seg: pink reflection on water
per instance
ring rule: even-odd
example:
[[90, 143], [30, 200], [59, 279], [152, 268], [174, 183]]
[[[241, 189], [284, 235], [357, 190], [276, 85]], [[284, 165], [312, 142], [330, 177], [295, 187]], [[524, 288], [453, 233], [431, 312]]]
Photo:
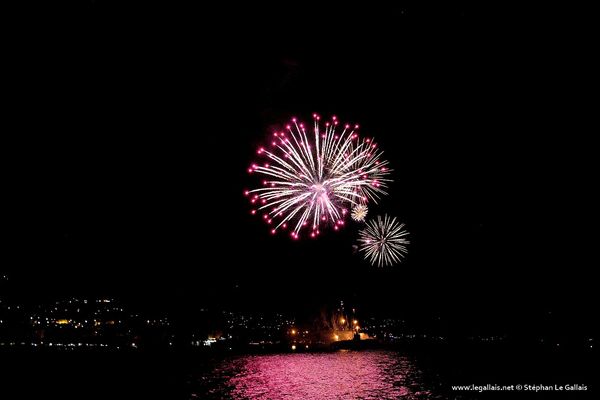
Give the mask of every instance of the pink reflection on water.
[[435, 398], [423, 385], [420, 373], [408, 359], [392, 352], [360, 352], [343, 351], [334, 353], [315, 353], [246, 356], [227, 360], [214, 372], [220, 376], [219, 387], [210, 388], [209, 393], [235, 399], [394, 399], [400, 398], [409, 399], [428, 399]]

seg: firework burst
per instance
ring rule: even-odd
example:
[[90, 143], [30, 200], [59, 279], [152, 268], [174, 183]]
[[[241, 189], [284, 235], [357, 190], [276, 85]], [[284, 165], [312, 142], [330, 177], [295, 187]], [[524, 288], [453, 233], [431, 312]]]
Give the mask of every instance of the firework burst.
[[307, 126], [293, 118], [283, 131], [274, 132], [269, 146], [259, 147], [256, 153], [263, 158], [260, 163], [254, 163], [248, 169], [248, 173], [262, 175], [262, 187], [244, 192], [254, 206], [251, 214], [259, 214], [272, 227], [271, 231], [274, 235], [278, 230], [289, 230], [292, 237], [298, 239], [302, 229], [307, 228], [311, 237], [319, 236], [321, 227], [328, 226], [336, 230], [343, 227], [348, 208], [377, 201], [381, 195], [385, 195], [390, 171], [386, 161], [381, 160], [382, 153], [371, 138], [361, 138], [358, 134], [358, 125], [341, 125], [335, 116], [328, 122], [321, 124], [319, 115], [314, 114], [312, 128]]
[[404, 228], [404, 224], [397, 222], [395, 217], [391, 218], [385, 215], [385, 217], [377, 216], [377, 220], [371, 220], [366, 223], [366, 227], [359, 232], [359, 250], [364, 253], [364, 257], [371, 262], [371, 264], [379, 267], [392, 265], [401, 261], [407, 251], [406, 245], [410, 243], [405, 237], [409, 234]]
[[363, 222], [365, 219], [367, 215], [368, 211], [368, 207], [364, 204], [359, 204], [354, 207], [353, 208], [351, 212], [351, 217], [354, 221], [359, 222]]

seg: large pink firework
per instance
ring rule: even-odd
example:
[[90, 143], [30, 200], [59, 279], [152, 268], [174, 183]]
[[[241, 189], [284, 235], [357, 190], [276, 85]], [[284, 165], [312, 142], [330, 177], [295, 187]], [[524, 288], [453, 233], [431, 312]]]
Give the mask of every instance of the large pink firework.
[[250, 213], [261, 215], [265, 222], [270, 225], [272, 234], [287, 230], [294, 239], [298, 239], [303, 229], [307, 230], [310, 237], [317, 237], [325, 226], [337, 230], [343, 227], [350, 207], [377, 201], [380, 196], [386, 194], [389, 170], [387, 161], [381, 160], [382, 153], [372, 139], [359, 137], [358, 125], [340, 124], [334, 115], [330, 121], [321, 124], [319, 115], [313, 113], [313, 125], [308, 127], [294, 117], [283, 131], [274, 132], [269, 144], [256, 150], [262, 161], [253, 163], [248, 169], [248, 173], [262, 176], [262, 187], [244, 192], [254, 207]]

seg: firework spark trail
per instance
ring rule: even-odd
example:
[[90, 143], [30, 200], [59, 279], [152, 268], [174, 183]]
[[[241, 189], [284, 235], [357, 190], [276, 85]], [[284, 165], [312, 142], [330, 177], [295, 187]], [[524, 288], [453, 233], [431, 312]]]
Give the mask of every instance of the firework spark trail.
[[389, 266], [399, 262], [407, 252], [406, 245], [410, 243], [406, 238], [408, 232], [404, 229], [404, 224], [397, 222], [395, 217], [391, 218], [385, 215], [385, 217], [377, 216], [377, 220], [371, 220], [366, 223], [366, 227], [359, 232], [359, 241], [360, 245], [359, 250], [365, 253], [364, 257], [371, 262], [372, 265], [383, 266]]
[[256, 153], [266, 159], [262, 164], [254, 163], [248, 169], [248, 173], [259, 173], [267, 178], [262, 182], [264, 187], [244, 192], [253, 204], [258, 204], [258, 208], [252, 210], [252, 215], [262, 211], [264, 221], [274, 226], [272, 233], [290, 228], [292, 238], [298, 238], [300, 230], [306, 226], [311, 231], [310, 236], [314, 237], [320, 234], [320, 225], [333, 225], [333, 229], [337, 230], [342, 227], [349, 207], [366, 204], [370, 201], [376, 202], [381, 195], [385, 195], [390, 171], [387, 166], [387, 161], [380, 160], [382, 153], [370, 138], [359, 138], [357, 126], [344, 125], [340, 132], [336, 131], [339, 122], [335, 116], [321, 128], [319, 115], [313, 114], [314, 124], [311, 132], [307, 132], [305, 125], [294, 118], [284, 131], [274, 133], [270, 148], [260, 147]]

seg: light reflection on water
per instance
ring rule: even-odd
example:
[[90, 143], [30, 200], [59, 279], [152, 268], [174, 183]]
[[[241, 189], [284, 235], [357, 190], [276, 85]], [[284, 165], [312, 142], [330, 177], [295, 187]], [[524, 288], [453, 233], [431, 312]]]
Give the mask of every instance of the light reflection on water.
[[409, 359], [393, 352], [379, 351], [356, 352], [348, 351], [342, 351], [334, 353], [315, 353], [241, 356], [229, 358], [218, 363], [211, 372], [195, 378], [191, 398], [275, 399], [435, 399], [440, 398], [433, 393], [431, 387], [426, 387], [421, 373]]

